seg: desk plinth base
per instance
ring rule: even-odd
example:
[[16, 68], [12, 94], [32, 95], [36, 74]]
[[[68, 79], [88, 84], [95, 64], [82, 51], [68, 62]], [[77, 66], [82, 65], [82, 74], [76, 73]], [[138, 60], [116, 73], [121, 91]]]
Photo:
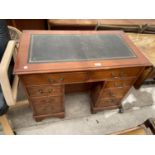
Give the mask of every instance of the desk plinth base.
[[65, 112], [62, 112], [53, 114], [46, 115], [42, 115], [36, 116], [34, 114], [33, 118], [35, 119], [35, 121], [39, 122], [46, 118], [53, 117], [60, 118], [64, 118], [65, 116]]

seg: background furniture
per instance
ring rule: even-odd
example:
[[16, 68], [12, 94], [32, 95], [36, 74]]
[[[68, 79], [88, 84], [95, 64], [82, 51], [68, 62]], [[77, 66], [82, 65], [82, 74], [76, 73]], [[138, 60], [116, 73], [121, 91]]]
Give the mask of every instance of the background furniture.
[[7, 22], [8, 25], [15, 27], [22, 31], [23, 30], [46, 30], [47, 28], [47, 20], [45, 19], [8, 19]]
[[[3, 91], [2, 93], [1, 84], [0, 86], [0, 123], [1, 123], [4, 130], [5, 134], [13, 134], [13, 133], [9, 124], [8, 119], [7, 121], [7, 116], [5, 115], [8, 110], [8, 107], [3, 96]], [[7, 44], [10, 39], [9, 31], [5, 20], [0, 20], [0, 62], [4, 54], [6, 46], [7, 46]], [[11, 76], [10, 73], [10, 72], [6, 73], [9, 75], [9, 80]], [[0, 69], [1, 71], [1, 67]]]
[[15, 66], [14, 73], [19, 76], [26, 90], [28, 98], [32, 108], [34, 117], [37, 121], [50, 116], [64, 117], [65, 112], [64, 107], [64, 101], [65, 85], [68, 85], [82, 83], [93, 83], [90, 90], [91, 105], [91, 109], [93, 113], [101, 110], [121, 107], [121, 101], [126, 94], [133, 85], [136, 85], [136, 81], [144, 81], [143, 74], [146, 68], [152, 66], [148, 61], [127, 37], [122, 31], [82, 31], [24, 31], [22, 36]]
[[155, 20], [153, 19], [47, 19], [8, 19], [7, 21], [8, 25], [10, 25], [17, 28], [21, 30], [45, 30], [49, 29], [56, 30], [123, 30], [126, 32], [145, 33], [155, 33]]
[[[153, 83], [154, 82], [155, 76], [155, 35], [153, 34], [141, 34], [129, 33], [128, 35], [130, 38], [141, 51], [148, 59], [153, 65], [153, 70], [151, 71], [149, 76], [147, 77], [153, 79]], [[146, 83], [148, 83], [147, 80]], [[151, 81], [150, 83], [152, 83]]]
[[147, 119], [144, 123], [137, 126], [133, 128], [127, 129], [113, 133], [112, 135], [155, 135], [155, 118], [151, 118]]
[[122, 30], [126, 32], [145, 33], [155, 33], [155, 20], [153, 19], [68, 19], [49, 19], [48, 22], [48, 28], [52, 30]]
[[[28, 103], [28, 101], [26, 100], [17, 101], [18, 89], [19, 84], [19, 80], [18, 76], [14, 76], [12, 81], [10, 84], [10, 79], [8, 75], [8, 69], [10, 73], [12, 76], [12, 69], [9, 68], [12, 67], [13, 64], [10, 65], [12, 58], [15, 60], [16, 56], [16, 54], [18, 46], [18, 41], [21, 35], [21, 32], [17, 29], [13, 27], [9, 26], [9, 31], [11, 38], [11, 39], [8, 43], [1, 61], [0, 66], [0, 81], [2, 92], [4, 96], [6, 103], [10, 108], [21, 106]], [[7, 115], [4, 115], [0, 117], [0, 121], [3, 127], [5, 135], [6, 134], [14, 134], [7, 118]]]

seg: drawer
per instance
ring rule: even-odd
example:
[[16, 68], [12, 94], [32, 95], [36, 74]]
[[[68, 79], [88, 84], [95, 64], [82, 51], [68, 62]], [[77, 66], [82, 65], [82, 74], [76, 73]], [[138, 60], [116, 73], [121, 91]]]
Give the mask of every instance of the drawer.
[[51, 84], [66, 84], [77, 83], [86, 82], [88, 78], [88, 73], [86, 72], [73, 72], [69, 73], [62, 73], [46, 74], [41, 74], [31, 75], [27, 75], [21, 76], [22, 82], [23, 80], [24, 85], [28, 86], [30, 85], [34, 85]]
[[121, 103], [121, 99], [117, 98], [118, 99], [104, 99], [100, 100], [93, 105], [96, 107], [102, 107], [115, 106], [119, 106]]
[[47, 115], [55, 113], [63, 112], [64, 110], [63, 100], [63, 96], [60, 96], [56, 97], [45, 97], [34, 99], [35, 98], [31, 99], [31, 103], [33, 110], [34, 114], [37, 115]]
[[141, 70], [141, 68], [139, 67], [135, 67], [133, 68], [127, 68], [115, 69], [103, 70], [95, 71], [91, 71], [89, 74], [89, 80], [93, 81], [94, 80], [101, 80], [106, 79], [104, 80], [109, 79], [113, 80], [116, 79], [120, 79], [124, 78], [137, 77], [137, 76]]
[[126, 87], [128, 88], [113, 88], [109, 89], [111, 88], [107, 89], [103, 89], [101, 94], [100, 98], [104, 99], [105, 98], [120, 98], [124, 97], [127, 92], [129, 91], [130, 87]]
[[35, 97], [48, 96], [59, 96], [64, 93], [64, 87], [61, 85], [53, 85], [55, 86], [49, 85], [39, 85], [41, 86], [36, 86], [26, 87], [28, 95], [31, 97]]
[[105, 82], [105, 84], [104, 88], [122, 88], [132, 86], [132, 85], [135, 80], [135, 78], [131, 79], [125, 80], [119, 80], [109, 81]]

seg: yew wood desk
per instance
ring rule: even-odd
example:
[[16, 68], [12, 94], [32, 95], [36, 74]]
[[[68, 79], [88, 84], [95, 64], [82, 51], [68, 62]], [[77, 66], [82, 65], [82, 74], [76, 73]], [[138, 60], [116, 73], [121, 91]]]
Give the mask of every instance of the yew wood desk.
[[64, 104], [64, 98], [66, 90], [66, 85], [70, 85], [75, 84], [78, 88], [80, 83], [91, 83], [91, 86], [89, 90], [91, 101], [91, 109], [93, 113], [101, 110], [121, 107], [121, 101], [126, 94], [133, 85], [136, 85], [136, 81], [141, 81], [146, 68], [150, 67], [151, 65], [145, 57], [122, 31], [50, 31], [24, 31], [21, 38], [15, 66], [14, 73], [18, 75], [22, 82], [26, 90], [30, 104], [32, 108], [34, 118], [38, 121], [51, 116], [60, 117], [64, 117], [65, 113]]

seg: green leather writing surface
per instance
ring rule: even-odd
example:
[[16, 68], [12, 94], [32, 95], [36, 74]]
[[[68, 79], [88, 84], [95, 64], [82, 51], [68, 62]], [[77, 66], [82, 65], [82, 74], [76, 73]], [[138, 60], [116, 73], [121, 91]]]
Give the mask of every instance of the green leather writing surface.
[[29, 55], [28, 62], [31, 63], [38, 63], [59, 62], [80, 61], [94, 60], [119, 59], [136, 57], [133, 51], [128, 46], [126, 42], [122, 39], [120, 35], [105, 34], [101, 34], [79, 35], [42, 35], [38, 34], [40, 35], [31, 35], [30, 45], [29, 50]]

